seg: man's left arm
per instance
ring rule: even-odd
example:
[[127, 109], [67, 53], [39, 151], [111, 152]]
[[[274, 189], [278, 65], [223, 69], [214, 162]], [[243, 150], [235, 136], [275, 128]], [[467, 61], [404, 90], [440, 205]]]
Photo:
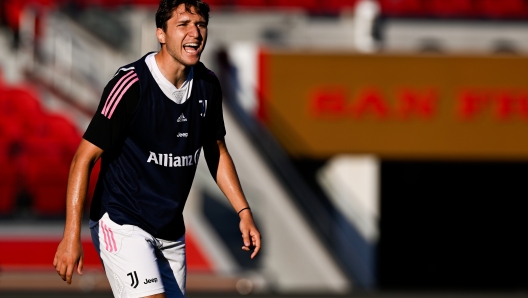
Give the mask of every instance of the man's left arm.
[[251, 210], [249, 209], [249, 205], [243, 193], [235, 167], [226, 145], [224, 138], [216, 141], [216, 143], [212, 142], [204, 146], [204, 154], [211, 174], [219, 187], [240, 217], [240, 227], [244, 244], [242, 249], [247, 251], [254, 250], [250, 257], [253, 258], [257, 255], [261, 247], [261, 236], [254, 222]]

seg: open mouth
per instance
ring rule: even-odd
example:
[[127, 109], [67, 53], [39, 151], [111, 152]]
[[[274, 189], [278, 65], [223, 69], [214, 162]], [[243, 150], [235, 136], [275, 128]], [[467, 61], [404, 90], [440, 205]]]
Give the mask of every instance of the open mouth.
[[187, 53], [191, 53], [192, 54], [197, 53], [199, 48], [199, 44], [197, 43], [187, 43], [183, 45], [184, 49]]

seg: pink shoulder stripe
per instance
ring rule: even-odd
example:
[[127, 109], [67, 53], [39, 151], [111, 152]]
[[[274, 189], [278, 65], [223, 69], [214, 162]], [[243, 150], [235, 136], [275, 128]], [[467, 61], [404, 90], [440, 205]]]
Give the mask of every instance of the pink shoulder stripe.
[[130, 80], [137, 79], [137, 76], [134, 72], [134, 74], [127, 78], [119, 87], [110, 100], [107, 107], [106, 106], [106, 110], [103, 109], [103, 115], [108, 116], [109, 111], [114, 102], [118, 97], [121, 98], [128, 88], [127, 87], [124, 91], [123, 89]]
[[123, 96], [130, 87], [139, 80], [137, 77], [129, 83], [125, 88], [118, 98], [113, 106], [113, 107], [108, 116], [108, 118], [109, 120], [112, 116], [115, 109], [119, 103]]
[[102, 112], [102, 114], [105, 114], [105, 112], [109, 103], [110, 98], [113, 96], [115, 91], [116, 91], [116, 88], [118, 88], [122, 82], [124, 80], [131, 75], [135, 74], [135, 72], [133, 70], [122, 77], [116, 84], [113, 88], [106, 100]]

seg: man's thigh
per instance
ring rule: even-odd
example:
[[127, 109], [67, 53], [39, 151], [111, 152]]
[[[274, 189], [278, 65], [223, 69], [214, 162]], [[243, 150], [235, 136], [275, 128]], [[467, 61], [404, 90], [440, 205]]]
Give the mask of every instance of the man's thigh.
[[175, 298], [185, 297], [186, 287], [186, 276], [187, 272], [186, 261], [186, 257], [185, 236], [182, 236], [181, 238], [175, 241], [170, 241], [159, 239], [157, 239], [158, 243], [158, 248], [156, 251], [158, 265], [165, 290], [166, 297]]
[[114, 222], [105, 214], [98, 223], [92, 227], [92, 237], [105, 268], [106, 274], [112, 289], [114, 296], [124, 298], [146, 297], [157, 294], [164, 293], [164, 288], [158, 266], [156, 254], [156, 249], [153, 245], [154, 238], [144, 231], [135, 226], [127, 225], [119, 225]]

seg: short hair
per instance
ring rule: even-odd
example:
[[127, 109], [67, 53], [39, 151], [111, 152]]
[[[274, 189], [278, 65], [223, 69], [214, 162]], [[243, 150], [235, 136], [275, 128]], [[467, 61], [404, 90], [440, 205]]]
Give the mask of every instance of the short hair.
[[201, 16], [205, 18], [207, 24], [209, 20], [209, 16], [210, 8], [208, 4], [202, 1], [198, 0], [161, 0], [155, 17], [156, 19], [156, 24], [157, 28], [162, 28], [165, 32], [167, 28], [167, 22], [172, 16], [173, 12], [176, 8], [182, 4], [184, 4], [187, 12], [192, 13], [191, 8], [194, 7], [196, 13]]

